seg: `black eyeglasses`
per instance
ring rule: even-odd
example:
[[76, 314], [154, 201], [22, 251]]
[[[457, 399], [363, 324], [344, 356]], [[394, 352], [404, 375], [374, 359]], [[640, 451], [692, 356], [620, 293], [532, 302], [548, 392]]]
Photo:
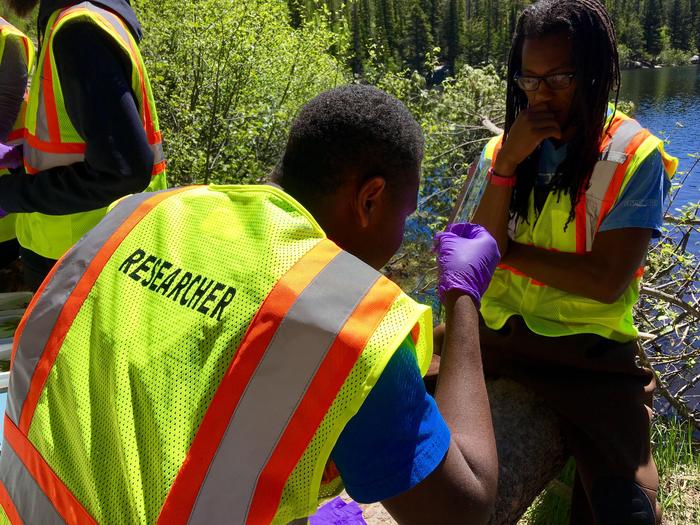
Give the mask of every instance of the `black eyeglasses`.
[[551, 90], [560, 90], [568, 88], [571, 84], [576, 73], [561, 73], [545, 76], [525, 76], [519, 73], [514, 76], [514, 80], [523, 91], [530, 92], [536, 91], [539, 87], [541, 82], [544, 81]]

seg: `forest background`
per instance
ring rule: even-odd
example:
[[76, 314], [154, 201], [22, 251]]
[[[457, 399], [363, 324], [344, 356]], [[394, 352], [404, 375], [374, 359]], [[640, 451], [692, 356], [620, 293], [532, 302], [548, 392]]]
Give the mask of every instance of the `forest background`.
[[[384, 271], [418, 299], [440, 308], [434, 296], [435, 264], [431, 249], [432, 233], [443, 228], [466, 177], [468, 167], [505, 116], [505, 63], [518, 14], [530, 1], [517, 0], [131, 0], [145, 29], [141, 49], [150, 74], [164, 136], [169, 180], [172, 185], [199, 183], [253, 183], [265, 181], [281, 155], [291, 121], [304, 103], [323, 90], [350, 82], [371, 83], [393, 94], [407, 105], [421, 125], [427, 141], [418, 211], [409, 221], [404, 247]], [[700, 353], [699, 262], [688, 247], [698, 240], [698, 203], [669, 207], [667, 230], [650, 251], [642, 298], [635, 314], [644, 336], [644, 354], [639, 357], [656, 366], [660, 381], [659, 396], [674, 409], [675, 419], [659, 419], [655, 428], [656, 459], [664, 481], [661, 494], [667, 523], [700, 523], [700, 459], [695, 441], [700, 425], [696, 386], [700, 381], [697, 364]], [[605, 0], [615, 25], [622, 65], [685, 64], [700, 46], [700, 0]], [[566, 489], [554, 487], [532, 511], [532, 523], [559, 523], [566, 515]], [[22, 21], [9, 15], [8, 19], [36, 39], [35, 16]], [[697, 170], [698, 151], [686, 152], [697, 160], [689, 170], [676, 176], [676, 188]], [[623, 108], [633, 114], [634, 106], [623, 101]]]

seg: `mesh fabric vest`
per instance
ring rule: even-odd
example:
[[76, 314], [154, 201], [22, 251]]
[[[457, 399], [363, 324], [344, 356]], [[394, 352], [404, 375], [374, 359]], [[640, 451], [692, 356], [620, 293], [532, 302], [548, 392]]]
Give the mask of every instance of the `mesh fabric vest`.
[[[577, 204], [574, 220], [564, 229], [572, 206], [569, 195], [550, 192], [540, 213], [536, 214], [533, 191], [529, 196], [528, 221], [511, 221], [509, 235], [515, 242], [555, 251], [584, 254], [591, 251], [594, 239], [601, 223], [619, 199], [631, 178], [644, 160], [656, 149], [661, 153], [667, 176], [672, 178], [677, 166], [677, 160], [665, 154], [662, 141], [645, 130], [636, 121], [617, 111], [611, 118], [612, 122], [601, 143], [601, 155], [593, 170], [588, 188]], [[639, 334], [633, 322], [632, 309], [639, 296], [639, 283], [643, 274], [643, 267], [639, 268], [633, 280], [621, 296], [611, 305], [560, 290], [530, 278], [515, 268], [500, 264], [482, 301], [481, 312], [488, 327], [495, 330], [500, 329], [511, 315], [522, 316], [528, 327], [535, 333], [546, 336], [560, 336], [584, 333], [591, 333], [622, 342], [634, 339]], [[485, 148], [484, 157], [493, 166], [502, 140], [500, 136], [492, 139]]]
[[30, 306], [16, 336], [0, 473], [0, 503], [11, 523], [178, 523], [285, 524], [315, 512], [323, 480], [332, 485], [326, 462], [342, 429], [363, 403], [396, 349], [407, 336], [414, 342], [421, 371], [426, 372], [432, 350], [430, 309], [413, 302], [390, 281], [328, 240], [313, 218], [285, 192], [269, 186], [215, 186], [177, 189], [125, 198], [58, 263]]
[[[163, 190], [166, 186], [162, 141], [153, 97], [147, 73], [136, 42], [124, 22], [114, 14], [86, 1], [55, 12], [49, 18], [36, 70], [32, 79], [26, 118], [26, 129], [24, 149], [25, 172], [32, 174], [58, 166], [64, 166], [84, 161], [86, 145], [72, 124], [66, 109], [53, 51], [53, 43], [57, 34], [70, 23], [93, 24], [116, 42], [116, 48], [122, 51], [127, 62], [131, 64], [131, 84], [147, 138], [154, 154], [154, 163], [151, 182], [146, 191]], [[22, 246], [48, 259], [58, 259], [83, 235], [98, 223], [106, 212], [106, 207], [84, 212], [66, 215], [47, 215], [39, 213], [18, 214], [16, 228], [18, 240]]]
[[[9, 66], [5, 52], [7, 42], [11, 39], [15, 39], [19, 41], [24, 51], [24, 59], [27, 66], [27, 71], [31, 71], [35, 53], [33, 44], [28, 37], [1, 17], [0, 18], [0, 77], [6, 74], [10, 74], [4, 72], [4, 68]], [[4, 141], [7, 145], [19, 145], [23, 143], [24, 129], [24, 118], [26, 110], [27, 97], [25, 97], [14, 125], [8, 137], [0, 137], [0, 141]], [[0, 243], [15, 238], [15, 215], [12, 214], [0, 219]], [[9, 173], [6, 169], [0, 168], [0, 176]]]

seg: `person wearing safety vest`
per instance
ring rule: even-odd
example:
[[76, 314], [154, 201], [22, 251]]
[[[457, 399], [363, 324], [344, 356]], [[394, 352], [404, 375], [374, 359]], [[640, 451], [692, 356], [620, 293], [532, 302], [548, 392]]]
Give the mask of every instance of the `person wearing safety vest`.
[[435, 236], [442, 296], [448, 325], [436, 399], [427, 394], [422, 379], [433, 352], [430, 308], [417, 304], [378, 271], [400, 247], [406, 218], [416, 210], [423, 139], [420, 127], [400, 101], [373, 87], [350, 85], [323, 93], [304, 106], [293, 124], [275, 179], [279, 185], [186, 187], [126, 197], [61, 259], [29, 307], [16, 336], [0, 466], [0, 503], [9, 523], [304, 524], [322, 499], [344, 487], [358, 502], [382, 501], [400, 524], [487, 523], [496, 489], [496, 453], [479, 351], [477, 306], [499, 259], [496, 241], [480, 226], [463, 223]]
[[[608, 102], [612, 90], [616, 102], [620, 79], [614, 28], [603, 4], [593, 0], [541, 0], [526, 8], [518, 20], [508, 64], [505, 133], [486, 144], [479, 167], [489, 180], [474, 219], [496, 238], [503, 257], [479, 309], [483, 320], [481, 339], [486, 378], [510, 378], [532, 390], [559, 416], [564, 444], [578, 465], [572, 504], [571, 523], [628, 524], [654, 524], [661, 519], [656, 499], [659, 480], [650, 449], [650, 420], [654, 373], [635, 364], [638, 346], [632, 311], [638, 296], [648, 242], [663, 226], [663, 202], [678, 162], [664, 152], [663, 142]], [[500, 473], [507, 473], [500, 481], [494, 523], [512, 523], [499, 517], [518, 508], [504, 502], [503, 490], [524, 485], [518, 481], [543, 470], [540, 465], [514, 463], [499, 446]], [[522, 513], [548, 480], [520, 500]], [[503, 439], [521, 440], [517, 434]]]
[[[86, 2], [71, 0], [39, 0], [38, 25], [41, 48], [32, 79], [26, 113], [21, 172], [0, 178], [0, 209], [5, 213], [16, 213], [16, 235], [21, 248], [26, 284], [30, 289], [36, 289], [56, 261], [104, 216], [108, 205], [124, 195], [144, 190], [158, 190], [166, 187], [164, 162], [161, 135], [149, 80], [138, 46], [142, 31], [128, 0], [97, 0]], [[29, 13], [38, 0], [5, 0], [20, 16]]]
[[[10, 170], [21, 165], [21, 155], [13, 148], [23, 140], [24, 111], [26, 107], [26, 92], [28, 73], [31, 69], [34, 57], [34, 47], [30, 39], [23, 33], [0, 16], [0, 176], [8, 174]], [[0, 269], [17, 260], [19, 253], [19, 247], [15, 235], [15, 215], [0, 216]]]

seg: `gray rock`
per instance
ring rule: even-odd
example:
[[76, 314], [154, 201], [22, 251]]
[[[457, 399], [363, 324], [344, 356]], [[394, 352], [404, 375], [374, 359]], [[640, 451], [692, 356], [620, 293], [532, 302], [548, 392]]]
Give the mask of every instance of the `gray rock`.
[[487, 382], [499, 459], [499, 475], [498, 490], [494, 513], [490, 525], [506, 525], [515, 524], [545, 487], [561, 472], [567, 458], [557, 416], [530, 390], [515, 382], [503, 378]]
[[691, 57], [690, 62], [692, 64], [700, 64], [700, 55], [695, 55]]

